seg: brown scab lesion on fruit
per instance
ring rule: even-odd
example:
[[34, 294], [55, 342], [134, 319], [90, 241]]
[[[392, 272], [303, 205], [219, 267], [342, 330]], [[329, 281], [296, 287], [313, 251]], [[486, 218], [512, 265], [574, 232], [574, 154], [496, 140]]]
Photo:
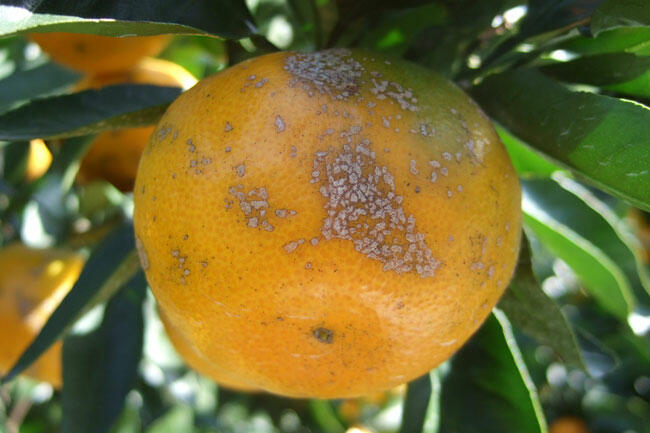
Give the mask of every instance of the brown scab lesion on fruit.
[[159, 141], [161, 141], [165, 139], [173, 129], [171, 125], [166, 124], [160, 127], [157, 132], [156, 135]]
[[284, 121], [280, 115], [276, 115], [275, 121], [274, 124], [276, 128], [277, 133], [280, 133], [284, 131], [286, 126]]
[[324, 51], [309, 53], [297, 53], [286, 58], [284, 69], [293, 76], [289, 83], [290, 87], [302, 86], [311, 97], [317, 92], [330, 95], [333, 99], [344, 100], [359, 92], [360, 80], [365, 69], [351, 54], [348, 49], [333, 49]]
[[287, 254], [294, 252], [299, 246], [305, 243], [305, 239], [304, 238], [300, 238], [300, 239], [293, 241], [290, 242], [284, 245], [283, 247]]
[[326, 328], [322, 327], [316, 327], [312, 332], [313, 336], [320, 342], [326, 344], [333, 344], [334, 332]]
[[191, 273], [190, 269], [189, 269], [187, 261], [188, 257], [187, 255], [182, 255], [181, 250], [177, 248], [171, 250], [171, 254], [174, 259], [177, 263], [177, 269], [180, 269], [181, 271], [180, 283], [184, 285], [186, 284], [186, 279]]
[[[397, 194], [394, 179], [388, 167], [377, 164], [375, 152], [370, 148], [370, 141], [356, 136], [360, 131], [341, 134], [345, 142], [337, 152], [334, 148], [315, 152], [311, 183], [317, 185], [322, 196], [325, 200], [324, 209], [326, 214], [321, 229], [321, 234], [324, 240], [339, 239], [350, 240], [357, 251], [372, 259], [383, 263], [383, 270], [404, 273], [414, 272], [423, 278], [433, 277], [435, 269], [440, 265], [425, 241], [425, 235], [416, 231], [416, 218], [412, 215], [406, 215], [402, 206], [403, 197]], [[417, 170], [412, 159], [411, 172]]]
[[245, 163], [241, 163], [235, 167], [235, 170], [238, 176], [240, 177], [244, 177], [245, 175], [246, 167]]
[[[291, 209], [281, 208], [273, 209], [268, 202], [269, 196], [265, 187], [254, 188], [246, 192], [242, 184], [238, 184], [228, 188], [228, 193], [237, 199], [240, 209], [244, 213], [247, 227], [257, 229], [263, 229], [270, 232], [274, 230], [274, 226], [269, 221], [269, 217], [273, 215], [279, 219], [284, 219], [297, 215], [297, 211]], [[225, 197], [224, 201], [226, 210], [231, 208], [235, 201]]]

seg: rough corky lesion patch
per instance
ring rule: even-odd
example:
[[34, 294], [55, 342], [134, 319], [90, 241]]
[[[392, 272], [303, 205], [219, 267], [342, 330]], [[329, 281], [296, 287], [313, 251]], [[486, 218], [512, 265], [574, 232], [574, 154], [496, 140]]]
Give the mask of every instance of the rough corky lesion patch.
[[[245, 192], [243, 184], [238, 184], [228, 189], [228, 193], [232, 196], [237, 199], [240, 209], [243, 213], [246, 219], [246, 225], [250, 228], [260, 228], [270, 232], [274, 230], [274, 226], [269, 221], [269, 217], [274, 215], [276, 219], [284, 219], [295, 216], [297, 213], [295, 210], [282, 208], [274, 209], [269, 204], [269, 196], [265, 187], [254, 188]], [[225, 206], [227, 210], [231, 208], [233, 204], [233, 200], [225, 199]]]
[[[377, 101], [390, 100], [397, 103], [403, 110], [415, 112], [419, 110], [418, 99], [411, 88], [407, 88], [398, 82], [383, 79], [382, 73], [372, 70], [368, 71], [352, 54], [348, 49], [332, 49], [313, 53], [302, 53], [290, 56], [286, 59], [284, 69], [291, 73], [293, 77], [288, 84], [292, 87], [300, 85], [312, 96], [317, 92], [324, 94], [328, 94], [335, 99], [346, 100], [355, 95], [358, 102], [363, 99], [360, 95], [361, 87], [369, 86], [370, 93]], [[370, 108], [376, 107], [376, 103], [370, 101], [366, 104]], [[383, 125], [386, 126], [386, 118]]]
[[433, 277], [434, 271], [439, 265], [425, 241], [425, 235], [417, 231], [416, 218], [412, 215], [406, 215], [402, 206], [403, 197], [397, 194], [393, 175], [387, 167], [377, 164], [375, 152], [371, 150], [369, 140], [362, 139], [353, 140], [352, 136], [348, 135], [344, 144], [337, 150], [330, 148], [326, 151], [319, 151], [315, 153], [312, 183], [318, 184], [320, 193], [326, 200], [324, 207], [327, 215], [321, 228], [321, 233], [324, 240], [341, 239], [352, 241], [356, 250], [370, 258], [382, 262], [384, 271], [393, 271], [399, 273], [417, 272], [422, 278]]
[[324, 94], [328, 94], [333, 98], [342, 100], [358, 93], [360, 80], [364, 71], [362, 64], [352, 57], [350, 51], [345, 49], [334, 49], [313, 53], [301, 53], [290, 56], [286, 59], [284, 69], [293, 75], [290, 86], [302, 85], [305, 90], [312, 96], [317, 92]]

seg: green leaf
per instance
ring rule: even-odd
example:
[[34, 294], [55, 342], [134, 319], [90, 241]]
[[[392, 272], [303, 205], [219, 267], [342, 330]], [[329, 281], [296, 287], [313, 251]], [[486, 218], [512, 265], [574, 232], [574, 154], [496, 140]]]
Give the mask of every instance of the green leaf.
[[2, 378], [2, 383], [14, 378], [35, 361], [57, 340], [63, 335], [74, 322], [78, 318], [92, 306], [113, 294], [141, 268], [134, 247], [135, 243], [132, 224], [128, 222], [121, 225], [111, 232], [94, 250], [85, 265], [79, 278], [71, 290], [54, 312], [31, 344], [25, 350], [6, 376]]
[[627, 82], [610, 85], [603, 87], [607, 90], [640, 98], [650, 98], [650, 72], [647, 72]]
[[644, 261], [645, 253], [643, 246], [626, 221], [617, 215], [611, 207], [602, 199], [583, 185], [563, 173], [554, 173], [553, 180], [562, 188], [572, 196], [573, 200], [565, 198], [563, 208], [572, 210], [564, 213], [563, 221], [583, 236], [588, 238], [602, 250], [607, 252], [609, 257], [618, 265], [628, 278], [638, 300], [650, 301], [650, 273]]
[[309, 401], [309, 409], [312, 416], [317, 425], [318, 425], [323, 433], [342, 433], [346, 430], [338, 418], [329, 400], [323, 400], [313, 399]]
[[440, 393], [441, 389], [439, 369], [436, 369], [424, 375], [419, 378], [409, 382], [402, 413], [402, 421], [399, 433], [438, 433], [440, 414]]
[[106, 2], [71, 2], [64, 0], [44, 0], [36, 2], [28, 0], [12, 1], [13, 6], [0, 6], [0, 37], [25, 32], [61, 32], [90, 33], [111, 36], [136, 35], [151, 35], [167, 33], [183, 33], [187, 34], [206, 33], [228, 38], [240, 38], [250, 36], [254, 30], [251, 18], [243, 0], [141, 0], [136, 3], [126, 0]]
[[512, 32], [512, 36], [496, 47], [483, 61], [483, 67], [494, 64], [499, 59], [506, 55], [510, 55], [518, 45], [532, 37], [547, 33], [577, 26], [589, 17], [598, 4], [596, 0], [529, 0], [526, 14], [518, 25], [518, 32]]
[[502, 310], [514, 325], [525, 333], [535, 338], [541, 343], [549, 347], [567, 364], [586, 370], [585, 364], [573, 330], [557, 304], [545, 294], [533, 273], [531, 258], [528, 242], [524, 236], [514, 277], [499, 303], [498, 308]]
[[414, 37], [406, 56], [423, 64], [449, 77], [453, 77], [467, 68], [465, 61], [468, 54], [478, 46], [484, 45], [486, 41], [482, 40], [481, 36], [493, 30], [491, 24], [494, 17], [521, 3], [515, 0], [476, 1], [471, 0], [460, 0], [452, 2], [436, 2], [443, 4], [446, 9], [438, 11], [437, 21], [446, 18], [442, 25], [428, 26], [417, 33]]
[[441, 400], [441, 433], [546, 433], [546, 424], [536, 390], [527, 370], [515, 341], [510, 324], [502, 312], [496, 308], [473, 338], [453, 357], [451, 370], [447, 376], [443, 378]]
[[[577, 232], [580, 226], [586, 226], [587, 222], [584, 216], [577, 213], [575, 199], [571, 200], [570, 194], [558, 194], [558, 187], [553, 182], [535, 181], [522, 181], [524, 221], [526, 225], [546, 247], [570, 266], [589, 292], [604, 309], [624, 321], [633, 308], [634, 300], [629, 282], [619, 266], [600, 248], [591, 241], [590, 237], [593, 233], [588, 229], [584, 236]], [[569, 204], [564, 200], [569, 200]]]
[[431, 3], [417, 7], [398, 10], [384, 15], [379, 22], [374, 24], [370, 31], [366, 33], [359, 43], [360, 46], [376, 51], [386, 53], [395, 56], [401, 56], [407, 49], [414, 35], [428, 27], [443, 25], [447, 20], [447, 9], [440, 4], [435, 3]]
[[637, 27], [650, 26], [650, 9], [646, 0], [606, 0], [593, 14], [591, 22], [591, 31], [595, 36], [606, 30], [619, 27]]
[[472, 91], [481, 104], [494, 118], [527, 143], [588, 179], [597, 186], [646, 210], [650, 210], [650, 154], [647, 150], [650, 145], [650, 110], [646, 107], [632, 102], [590, 93], [572, 92], [534, 69], [518, 69], [488, 77]]
[[178, 405], [170, 410], [163, 416], [155, 421], [146, 429], [145, 433], [177, 433], [181, 432], [186, 433], [191, 433], [195, 431], [193, 426], [194, 422], [194, 414], [191, 407], [186, 405]]
[[181, 93], [181, 88], [127, 84], [109, 86], [96, 90], [88, 90], [77, 93], [35, 100], [16, 109], [0, 115], [0, 139], [9, 140], [27, 140], [35, 138], [62, 138], [83, 135], [117, 129], [155, 124], [162, 115], [167, 106]]
[[11, 142], [9, 143], [5, 143], [0, 146], [0, 175], [3, 181], [15, 185], [24, 182], [24, 177], [30, 150], [30, 146], [29, 142]]
[[101, 325], [95, 330], [84, 335], [70, 335], [65, 338], [63, 346], [63, 380], [62, 403], [63, 413], [61, 431], [65, 433], [107, 433], [122, 411], [125, 398], [135, 382], [143, 343], [143, 326], [142, 304], [145, 296], [147, 283], [142, 272], [138, 272], [107, 304]]
[[571, 61], [556, 63], [540, 67], [541, 71], [548, 75], [563, 81], [588, 84], [596, 86], [600, 86], [625, 82], [634, 79], [650, 70], [650, 56], [637, 56], [633, 54], [620, 52], [621, 53], [608, 53], [585, 56]]
[[647, 50], [650, 40], [650, 27], [623, 27], [602, 32], [595, 37], [577, 36], [572, 38], [562, 43], [555, 48], [562, 49], [572, 52], [586, 55], [593, 54], [623, 52], [629, 52], [639, 54], [648, 54]]
[[[46, 173], [34, 182], [27, 184], [21, 184], [21, 187], [11, 193], [10, 205], [1, 213], [3, 217], [20, 212], [29, 201], [33, 199], [55, 220], [65, 215], [65, 207], [63, 202], [66, 194], [72, 186], [74, 178], [78, 170], [78, 163], [92, 143], [92, 137], [76, 137], [69, 140], [54, 157], [52, 162]], [[29, 143], [17, 143], [27, 149]]]
[[52, 63], [48, 63], [28, 70], [16, 72], [6, 78], [0, 80], [0, 112], [5, 111], [18, 103], [39, 97], [50, 96], [64, 91], [81, 78], [79, 74], [68, 69]]
[[554, 172], [562, 169], [551, 162], [537, 151], [520, 140], [500, 125], [495, 125], [495, 128], [500, 138], [505, 146], [509, 156], [519, 176], [524, 178], [535, 177], [549, 177]]

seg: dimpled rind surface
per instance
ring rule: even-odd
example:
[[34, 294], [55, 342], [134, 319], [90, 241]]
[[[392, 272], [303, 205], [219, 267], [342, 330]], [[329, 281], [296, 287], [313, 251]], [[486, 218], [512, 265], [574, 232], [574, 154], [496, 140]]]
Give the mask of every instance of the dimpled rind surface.
[[[59, 304], [72, 287], [80, 274], [84, 261], [81, 256], [71, 251], [60, 249], [32, 249], [20, 244], [14, 244], [0, 249], [0, 340], [3, 344], [0, 348], [0, 374], [5, 375], [36, 336]], [[61, 388], [61, 341], [52, 346], [33, 364], [24, 373], [37, 380], [50, 383], [56, 388]]]
[[172, 104], [159, 123], [141, 159], [134, 193], [136, 242], [147, 277], [167, 323], [194, 357], [187, 361], [222, 384], [298, 397], [338, 398], [367, 394], [387, 389], [417, 377], [444, 361], [472, 335], [490, 312], [510, 280], [518, 252], [521, 231], [519, 183], [504, 149], [485, 114], [461, 91], [441, 77], [419, 67], [361, 51], [333, 50], [314, 53], [279, 53], [248, 60], [200, 82]]

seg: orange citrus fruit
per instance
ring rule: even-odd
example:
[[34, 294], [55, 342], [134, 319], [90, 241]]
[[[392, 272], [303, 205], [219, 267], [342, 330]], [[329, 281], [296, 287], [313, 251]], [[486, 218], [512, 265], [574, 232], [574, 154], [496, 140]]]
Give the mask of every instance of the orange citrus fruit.
[[31, 33], [29, 38], [36, 43], [56, 62], [75, 70], [94, 74], [111, 72], [129, 69], [135, 65], [139, 60], [147, 56], [153, 56], [159, 53], [171, 40], [171, 35], [162, 35], [138, 37], [117, 37], [103, 36], [88, 34], [55, 32], [53, 33]]
[[27, 162], [27, 166], [25, 172], [25, 180], [32, 181], [42, 176], [48, 169], [53, 159], [52, 155], [44, 141], [41, 139], [30, 140], [29, 147], [30, 145]]
[[589, 431], [587, 425], [583, 419], [573, 416], [564, 416], [555, 420], [550, 426], [549, 433], [588, 433]]
[[[0, 374], [4, 374], [8, 371], [39, 332], [49, 317], [72, 287], [79, 276], [85, 260], [77, 253], [63, 249], [33, 249], [20, 244], [12, 244], [0, 250], [0, 340], [3, 344], [0, 348]], [[48, 382], [57, 388], [61, 386], [61, 342], [57, 342], [49, 349], [30, 367], [25, 371], [26, 375], [38, 380]]]
[[[78, 179], [83, 182], [101, 179], [106, 179], [123, 192], [132, 190], [140, 156], [154, 128], [153, 126], [148, 126], [104, 132], [98, 135], [93, 142], [90, 149], [83, 159], [79, 170]], [[190, 73], [180, 66], [174, 63], [160, 59], [146, 58], [141, 61], [131, 70], [108, 74], [89, 76], [84, 79], [76, 86], [76, 90], [95, 89], [114, 84], [132, 83], [189, 88], [197, 81]]]
[[189, 361], [221, 383], [297, 397], [340, 398], [376, 393], [418, 377], [451, 356], [481, 325], [509, 282], [518, 252], [521, 230], [520, 187], [512, 165], [488, 118], [463, 92], [442, 77], [418, 66], [362, 51], [332, 50], [313, 53], [278, 53], [251, 59], [203, 80], [179, 97], [162, 117], [141, 158], [134, 190], [136, 243], [150, 285], [168, 325], [194, 357]]

